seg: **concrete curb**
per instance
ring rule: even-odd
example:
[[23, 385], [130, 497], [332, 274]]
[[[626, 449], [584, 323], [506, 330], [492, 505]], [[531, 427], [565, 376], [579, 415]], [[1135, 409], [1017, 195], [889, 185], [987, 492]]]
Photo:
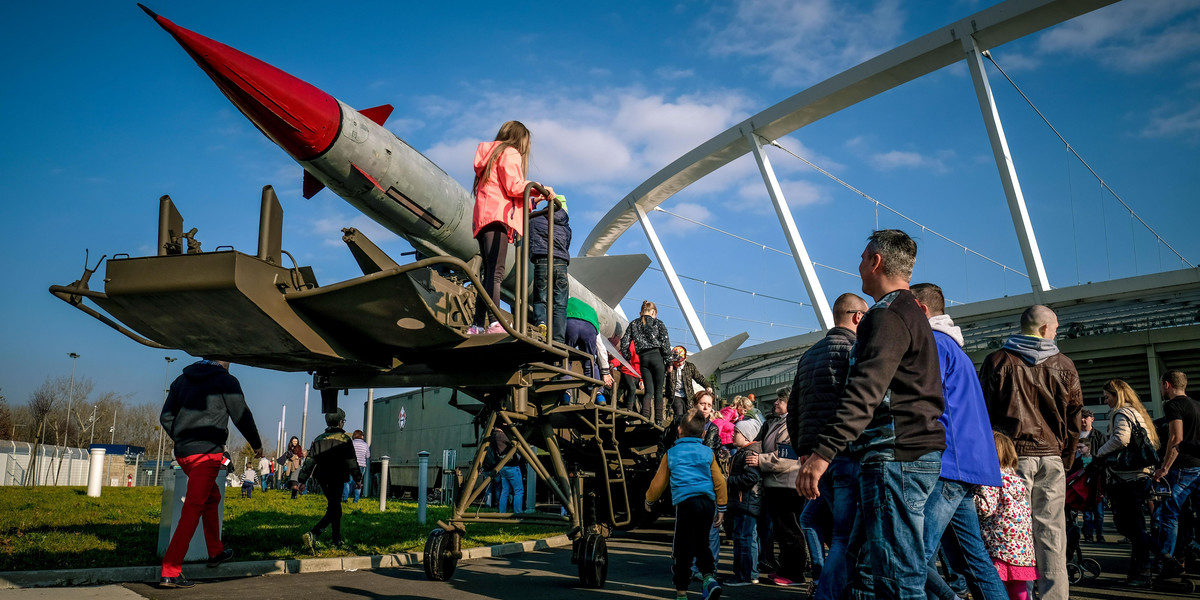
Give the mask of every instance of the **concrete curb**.
[[[422, 553], [411, 553], [325, 558], [231, 562], [211, 569], [202, 564], [189, 564], [184, 566], [183, 575], [188, 579], [201, 580], [336, 571], [366, 570], [410, 566], [422, 563]], [[87, 586], [129, 582], [156, 583], [160, 577], [161, 565], [152, 566], [0, 572], [0, 589], [16, 589], [21, 588]], [[543, 539], [464, 549], [462, 561], [509, 555], [570, 545], [571, 541], [565, 534]]]

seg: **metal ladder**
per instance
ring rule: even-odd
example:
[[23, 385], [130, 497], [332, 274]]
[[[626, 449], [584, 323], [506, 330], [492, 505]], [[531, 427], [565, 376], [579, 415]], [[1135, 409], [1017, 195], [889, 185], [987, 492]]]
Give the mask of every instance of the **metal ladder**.
[[609, 515], [614, 526], [623, 526], [631, 523], [632, 513], [623, 460], [619, 448], [616, 432], [618, 426], [616, 410], [611, 406], [596, 406], [596, 442], [603, 458], [605, 467], [602, 471], [609, 498]]

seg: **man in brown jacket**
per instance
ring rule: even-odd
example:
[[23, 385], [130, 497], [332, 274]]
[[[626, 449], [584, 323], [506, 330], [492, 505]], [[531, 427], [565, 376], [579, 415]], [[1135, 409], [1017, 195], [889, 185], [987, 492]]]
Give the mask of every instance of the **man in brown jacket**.
[[1018, 454], [1018, 471], [1030, 493], [1040, 598], [1044, 600], [1067, 600], [1069, 591], [1066, 571], [1065, 490], [1065, 471], [1071, 467], [1081, 427], [1082, 395], [1078, 374], [1073, 362], [1060, 352], [1055, 342], [1058, 320], [1052, 309], [1042, 305], [1033, 305], [1021, 317], [1021, 334], [1010, 337], [1001, 349], [988, 355], [982, 364], [980, 379], [993, 428], [1012, 438]]

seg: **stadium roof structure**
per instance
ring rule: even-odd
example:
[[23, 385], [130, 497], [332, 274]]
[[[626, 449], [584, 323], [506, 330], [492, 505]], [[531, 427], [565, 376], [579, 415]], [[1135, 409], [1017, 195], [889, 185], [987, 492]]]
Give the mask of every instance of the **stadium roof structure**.
[[[1058, 343], [1061, 350], [1076, 361], [1086, 395], [1112, 377], [1126, 379], [1136, 390], [1157, 401], [1157, 386], [1148, 385], [1166, 368], [1200, 374], [1200, 267], [1059, 288], [1041, 293], [1041, 302], [1056, 311], [1059, 318]], [[724, 395], [755, 393], [791, 384], [799, 356], [826, 334], [820, 331], [781, 339], [737, 350], [720, 368], [720, 378]], [[947, 312], [964, 332], [964, 348], [977, 364], [989, 353], [999, 348], [1010, 335], [1019, 333], [1021, 313], [1036, 302], [1032, 292], [946, 308]]]

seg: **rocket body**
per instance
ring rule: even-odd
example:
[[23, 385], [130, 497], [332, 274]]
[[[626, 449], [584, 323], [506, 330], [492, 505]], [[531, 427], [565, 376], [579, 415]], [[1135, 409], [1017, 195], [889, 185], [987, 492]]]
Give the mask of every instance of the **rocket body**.
[[[417, 251], [428, 256], [452, 256], [468, 262], [480, 250], [472, 234], [473, 196], [443, 170], [382, 125], [391, 111], [390, 105], [358, 111], [316, 87], [251, 56], [179, 26], [142, 6], [155, 21], [174, 37], [241, 113], [305, 169], [304, 196], [310, 197], [325, 186], [372, 219], [408, 241]], [[597, 309], [602, 336], [611, 338], [624, 328], [625, 320], [597, 296], [570, 276], [569, 293]], [[509, 251], [504, 290], [510, 299], [516, 284], [513, 266], [517, 252]]]

